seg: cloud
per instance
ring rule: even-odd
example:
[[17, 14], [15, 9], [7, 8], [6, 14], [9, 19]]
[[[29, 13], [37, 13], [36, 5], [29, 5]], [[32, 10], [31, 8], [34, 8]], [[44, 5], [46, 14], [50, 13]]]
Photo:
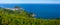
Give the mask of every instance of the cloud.
[[0, 0], [0, 4], [8, 4], [13, 3], [11, 4], [16, 3], [60, 3], [60, 0]]

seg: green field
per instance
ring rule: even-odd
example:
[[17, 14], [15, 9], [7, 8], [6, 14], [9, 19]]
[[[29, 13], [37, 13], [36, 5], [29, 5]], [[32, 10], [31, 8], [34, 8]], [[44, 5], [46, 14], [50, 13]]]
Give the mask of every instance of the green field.
[[24, 10], [22, 10], [22, 13], [19, 9], [18, 11], [16, 10], [12, 11], [14, 10], [5, 9], [3, 8], [0, 8], [0, 25], [60, 25], [60, 20], [58, 19], [48, 19], [50, 20], [46, 19], [42, 19], [34, 18], [32, 15], [31, 17], [32, 13], [27, 12]]

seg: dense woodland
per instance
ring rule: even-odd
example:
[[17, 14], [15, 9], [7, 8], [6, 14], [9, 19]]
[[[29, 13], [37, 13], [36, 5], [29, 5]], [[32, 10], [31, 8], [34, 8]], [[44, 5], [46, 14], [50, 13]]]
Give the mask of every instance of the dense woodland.
[[[50, 19], [46, 20], [48, 19], [35, 18], [33, 18], [35, 17], [31, 15], [34, 13], [27, 12], [24, 10], [18, 9], [20, 10], [10, 10], [5, 8], [1, 8], [0, 6], [0, 25], [60, 25], [60, 19], [59, 18], [55, 19]], [[15, 8], [22, 8], [17, 6], [16, 6]]]

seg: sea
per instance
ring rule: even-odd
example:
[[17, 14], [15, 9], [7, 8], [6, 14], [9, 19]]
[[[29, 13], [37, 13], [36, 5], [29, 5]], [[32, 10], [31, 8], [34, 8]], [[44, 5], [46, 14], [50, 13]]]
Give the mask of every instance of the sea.
[[35, 18], [60, 18], [60, 4], [0, 4], [0, 7], [7, 8], [14, 8], [16, 5], [21, 7], [28, 12], [31, 12], [35, 14], [36, 15]]

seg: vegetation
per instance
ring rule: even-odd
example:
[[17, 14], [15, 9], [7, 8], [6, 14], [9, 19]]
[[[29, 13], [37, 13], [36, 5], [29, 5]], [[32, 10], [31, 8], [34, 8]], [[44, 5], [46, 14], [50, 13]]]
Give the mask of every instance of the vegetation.
[[15, 11], [11, 10], [2, 8], [0, 8], [0, 25], [60, 25], [60, 20], [55, 19], [57, 20], [53, 19], [54, 20], [50, 19], [52, 20], [47, 20], [35, 18], [32, 16], [30, 15], [33, 13], [29, 13], [25, 11], [21, 11], [23, 12], [16, 10]]

